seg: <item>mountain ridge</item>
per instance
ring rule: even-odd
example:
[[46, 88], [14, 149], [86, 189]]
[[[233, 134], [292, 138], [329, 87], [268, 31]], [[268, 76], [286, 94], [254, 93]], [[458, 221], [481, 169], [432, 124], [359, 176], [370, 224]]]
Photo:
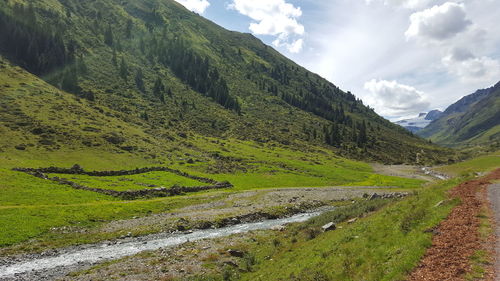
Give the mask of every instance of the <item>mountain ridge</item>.
[[440, 144], [449, 146], [490, 145], [495, 145], [500, 139], [500, 110], [500, 82], [489, 88], [479, 90], [470, 95], [464, 97], [455, 103], [449, 106], [444, 112], [441, 117], [435, 120], [427, 127], [417, 133], [417, 134]]

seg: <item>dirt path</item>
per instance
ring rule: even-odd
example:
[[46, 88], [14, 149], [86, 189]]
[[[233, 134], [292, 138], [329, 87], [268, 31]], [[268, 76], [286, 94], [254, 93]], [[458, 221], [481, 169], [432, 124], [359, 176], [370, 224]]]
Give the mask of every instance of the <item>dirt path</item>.
[[[431, 230], [435, 235], [433, 239], [432, 246], [428, 250], [420, 264], [410, 276], [409, 281], [428, 281], [463, 280], [465, 274], [471, 271], [470, 257], [477, 251], [486, 248], [482, 243], [479, 232], [480, 222], [479, 216], [482, 210], [488, 207], [487, 200], [484, 200], [485, 196], [481, 196], [485, 192], [488, 185], [495, 179], [500, 179], [500, 168], [483, 178], [472, 180], [461, 184], [450, 191], [450, 198], [457, 198], [461, 200], [461, 204], [454, 208], [446, 220], [441, 223], [437, 229]], [[486, 280], [491, 280], [491, 278], [486, 278]]]
[[494, 184], [490, 186], [488, 192], [488, 196], [494, 213], [496, 225], [495, 234], [497, 239], [495, 247], [497, 258], [496, 256], [495, 270], [496, 274], [495, 281], [500, 281], [500, 224], [500, 184]]

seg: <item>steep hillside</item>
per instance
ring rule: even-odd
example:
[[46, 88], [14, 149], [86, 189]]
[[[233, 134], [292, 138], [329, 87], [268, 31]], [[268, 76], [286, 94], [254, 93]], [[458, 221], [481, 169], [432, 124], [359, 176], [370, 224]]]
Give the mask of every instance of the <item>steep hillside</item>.
[[[172, 0], [119, 1], [115, 0], [82, 1], [70, 0], [45, 0], [41, 1], [9, 0], [0, 2], [0, 50], [4, 57], [57, 87], [87, 101], [91, 107], [109, 108], [121, 122], [136, 124], [157, 139], [168, 140], [196, 134], [221, 138], [234, 138], [264, 143], [275, 142], [292, 146], [304, 141], [316, 145], [327, 145], [345, 156], [387, 162], [413, 162], [417, 153], [424, 162], [447, 158], [448, 153], [416, 137], [379, 116], [349, 92], [345, 93], [336, 86], [290, 61], [251, 35], [228, 31], [191, 12]], [[127, 149], [143, 150], [148, 146], [138, 143]], [[54, 150], [59, 147], [46, 141], [44, 148]], [[35, 96], [29, 96], [33, 103], [40, 100]]]
[[421, 136], [430, 139], [440, 144], [451, 146], [462, 146], [488, 144], [496, 144], [500, 139], [500, 82], [488, 89], [479, 90], [473, 94], [465, 97], [456, 103], [447, 108], [441, 117], [433, 122], [426, 128], [417, 133]]

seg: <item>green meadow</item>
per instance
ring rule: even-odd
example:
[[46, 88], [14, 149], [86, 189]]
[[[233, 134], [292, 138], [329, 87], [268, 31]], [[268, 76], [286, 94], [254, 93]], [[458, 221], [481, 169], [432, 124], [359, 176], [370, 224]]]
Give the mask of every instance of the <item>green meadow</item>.
[[[355, 204], [344, 206], [323, 214], [306, 222], [288, 226], [284, 232], [262, 231], [236, 245], [231, 245], [231, 249], [240, 249], [247, 253], [238, 266], [241, 270], [235, 270], [230, 267], [223, 267], [220, 274], [193, 280], [272, 280], [298, 280], [303, 281], [326, 280], [405, 280], [407, 274], [415, 268], [432, 242], [432, 234], [430, 230], [446, 218], [453, 207], [459, 204], [459, 200], [448, 200], [448, 191], [462, 182], [471, 179], [470, 173], [463, 176], [439, 182], [414, 190], [414, 195], [400, 201], [388, 200], [359, 201]], [[485, 172], [500, 166], [495, 153], [446, 167], [441, 169], [462, 173], [472, 167], [478, 172]], [[335, 231], [325, 232], [321, 231], [321, 226], [329, 222], [334, 222], [338, 225]], [[356, 223], [347, 223], [350, 218], [357, 218]], [[203, 265], [209, 267], [214, 266], [210, 260]]]
[[[414, 189], [419, 187], [423, 182], [419, 180], [399, 178], [374, 174], [370, 166], [364, 163], [340, 158], [328, 150], [304, 148], [299, 150], [276, 145], [261, 145], [251, 142], [236, 140], [225, 140], [223, 144], [214, 142], [208, 137], [193, 138], [188, 148], [184, 148], [183, 153], [193, 155], [197, 153], [202, 160], [188, 165], [186, 159], [173, 160], [165, 159], [148, 160], [132, 154], [116, 154], [111, 152], [85, 151], [60, 151], [37, 154], [33, 154], [27, 151], [15, 152], [5, 155], [0, 163], [0, 228], [4, 230], [0, 234], [0, 245], [5, 246], [17, 244], [33, 238], [48, 237], [51, 228], [64, 226], [92, 228], [109, 221], [172, 211], [177, 208], [204, 201], [198, 194], [145, 200], [124, 201], [113, 197], [92, 192], [79, 190], [47, 180], [40, 179], [24, 173], [11, 171], [15, 167], [45, 167], [49, 166], [70, 167], [76, 162], [87, 170], [117, 170], [151, 166], [160, 164], [221, 181], [229, 181], [234, 184], [234, 188], [222, 191], [210, 191], [215, 194], [265, 188], [347, 186], [391, 186]], [[192, 186], [200, 182], [161, 171], [137, 175], [124, 177], [94, 177], [75, 175], [56, 175], [91, 187], [106, 188], [118, 190], [133, 190], [149, 188], [135, 183], [169, 187], [174, 184]], [[221, 159], [203, 158], [203, 155], [218, 153]], [[227, 172], [217, 174], [213, 167]]]

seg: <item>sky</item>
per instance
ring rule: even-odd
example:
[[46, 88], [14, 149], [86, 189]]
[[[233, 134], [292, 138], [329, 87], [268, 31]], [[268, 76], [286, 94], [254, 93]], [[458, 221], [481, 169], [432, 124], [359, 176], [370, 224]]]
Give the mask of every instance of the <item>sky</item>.
[[425, 0], [331, 0], [327, 1], [311, 0], [176, 0], [187, 8], [230, 30], [251, 33], [297, 63], [322, 76], [346, 91], [350, 91], [381, 115], [392, 120], [410, 117], [434, 109], [444, 109], [462, 97], [483, 88], [489, 87], [500, 81], [500, 33], [497, 28], [500, 21], [500, 0], [445, 0], [441, 1]]

